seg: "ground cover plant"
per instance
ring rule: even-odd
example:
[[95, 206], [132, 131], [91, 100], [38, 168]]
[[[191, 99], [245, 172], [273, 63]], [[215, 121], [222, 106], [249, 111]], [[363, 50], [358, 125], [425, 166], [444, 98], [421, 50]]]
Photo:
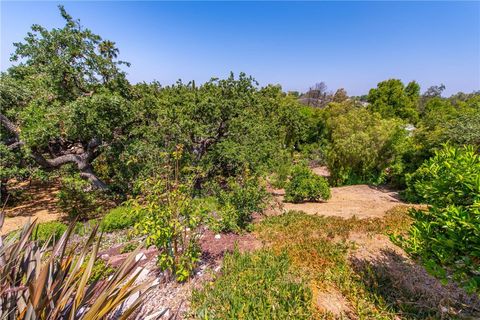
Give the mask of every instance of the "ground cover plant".
[[312, 315], [311, 304], [311, 293], [309, 289], [298, 277], [292, 269], [288, 256], [284, 254], [277, 255], [270, 251], [264, 250], [253, 253], [242, 254], [236, 251], [224, 257], [221, 277], [214, 282], [193, 293], [192, 301], [194, 312], [194, 317], [200, 319], [311, 319]]
[[141, 217], [137, 212], [133, 210], [127, 205], [123, 205], [110, 210], [103, 218], [101, 222], [101, 230], [105, 232], [111, 232], [117, 230], [130, 228], [135, 226], [136, 223], [140, 221]]
[[[392, 263], [395, 267], [387, 266], [374, 260], [365, 260], [355, 255], [357, 245], [349, 240], [352, 234], [362, 233], [370, 237], [380, 234], [387, 239], [387, 234], [407, 232], [412, 221], [407, 208], [398, 207], [389, 212], [385, 218], [361, 220], [306, 215], [300, 212], [289, 212], [281, 216], [269, 217], [256, 226], [255, 232], [266, 244], [266, 248], [252, 253], [243, 253], [235, 252], [225, 258], [222, 271], [215, 281], [207, 284], [192, 296], [193, 317], [201, 319], [232, 318], [252, 319], [260, 317], [272, 319], [282, 318], [282, 314], [297, 318], [356, 318], [395, 319], [399, 317], [409, 319], [429, 319], [441, 316], [443, 311], [438, 305], [446, 297], [437, 293], [428, 297], [421, 287], [415, 288], [408, 280], [406, 284], [395, 277], [417, 277], [416, 272], [398, 256], [394, 256]], [[322, 300], [335, 299], [340, 294], [341, 313], [334, 315], [322, 307]], [[453, 306], [462, 308], [461, 302], [452, 302]], [[295, 294], [297, 299], [287, 298], [290, 294]], [[294, 310], [290, 309], [293, 303], [297, 304]]]
[[33, 232], [34, 237], [38, 242], [42, 244], [46, 242], [50, 242], [51, 243], [59, 240], [64, 233], [67, 229], [67, 225], [61, 222], [55, 221], [50, 222], [42, 223], [36, 225]]
[[[395, 319], [399, 317], [409, 319], [428, 319], [440, 317], [443, 311], [437, 306], [452, 293], [432, 294], [420, 287], [416, 288], [408, 278], [417, 277], [416, 272], [402, 258], [393, 252], [387, 251], [381, 254], [382, 259], [392, 259], [390, 265], [383, 260], [369, 260], [355, 254], [357, 247], [350, 237], [360, 233], [370, 237], [380, 234], [387, 238], [387, 234], [404, 234], [408, 232], [412, 219], [408, 214], [408, 207], [399, 207], [393, 209], [383, 218], [361, 220], [353, 218], [347, 219], [306, 215], [298, 212], [289, 212], [284, 215], [266, 219], [257, 226], [256, 231], [262, 240], [276, 253], [286, 252], [295, 270], [299, 270], [313, 293], [313, 302], [324, 293], [336, 292], [344, 297], [343, 317], [354, 318]], [[325, 310], [317, 307], [315, 315], [320, 318], [329, 316]], [[463, 309], [461, 301], [451, 303], [456, 308]], [[475, 309], [472, 304], [472, 308], [467, 312], [466, 316], [475, 314]], [[328, 294], [327, 299], [333, 299]]]

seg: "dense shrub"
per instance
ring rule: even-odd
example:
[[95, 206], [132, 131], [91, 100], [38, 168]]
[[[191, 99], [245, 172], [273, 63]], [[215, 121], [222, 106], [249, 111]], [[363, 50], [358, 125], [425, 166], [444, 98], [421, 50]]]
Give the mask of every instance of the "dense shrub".
[[241, 254], [237, 251], [226, 256], [223, 263], [222, 274], [216, 281], [206, 285], [202, 290], [194, 292], [192, 299], [193, 315], [201, 319], [312, 319], [311, 301], [312, 295], [308, 287], [295, 277], [290, 268], [290, 261], [286, 254], [276, 255], [270, 251], [263, 250], [253, 253]]
[[420, 91], [420, 86], [414, 80], [405, 86], [399, 79], [390, 79], [379, 83], [378, 83], [377, 88], [372, 88], [369, 92], [367, 99], [370, 104], [369, 109], [379, 113], [384, 117], [396, 117], [407, 120], [411, 123], [415, 123], [418, 119], [418, 114], [416, 108], [419, 99]]
[[427, 211], [411, 209], [411, 215], [415, 220], [406, 239], [401, 238], [397, 239], [409, 253], [421, 258], [427, 269], [437, 276], [444, 278], [453, 273], [454, 278], [463, 284], [471, 291], [479, 291], [480, 287], [480, 158], [472, 147], [456, 148], [447, 146], [425, 163], [408, 179], [410, 193], [420, 200], [430, 204]]
[[478, 180], [480, 172], [480, 159], [473, 147], [455, 148], [447, 145], [443, 149], [435, 153], [435, 156], [426, 161], [415, 173], [407, 176], [407, 193], [409, 200], [413, 200], [441, 207], [445, 207], [449, 205], [471, 206], [480, 194], [480, 185]]
[[61, 189], [58, 195], [58, 204], [62, 210], [69, 214], [68, 215], [70, 219], [86, 219], [98, 209], [99, 202], [97, 201], [98, 193], [93, 191], [89, 182], [83, 179], [82, 180], [78, 174], [73, 176], [68, 176], [61, 179]]
[[231, 178], [222, 184], [212, 183], [208, 186], [207, 192], [210, 196], [203, 197], [194, 199], [194, 201], [203, 211], [208, 212], [208, 222], [210, 229], [219, 232], [240, 232], [248, 228], [252, 219], [253, 212], [261, 212], [265, 208], [269, 195], [266, 190], [264, 185], [261, 184], [258, 178], [245, 174], [240, 178]]
[[443, 140], [456, 145], [460, 145], [467, 144], [477, 146], [475, 147], [480, 148], [480, 100], [478, 103], [479, 105], [477, 110], [466, 113], [461, 114], [456, 118], [452, 120], [445, 125], [445, 129], [442, 135]]
[[402, 155], [409, 147], [405, 125], [399, 119], [383, 119], [380, 114], [357, 108], [330, 118], [327, 122], [330, 133], [330, 140], [327, 153], [327, 164], [330, 170], [332, 181], [335, 185], [365, 183], [378, 184], [390, 181], [402, 174], [403, 168]]
[[201, 201], [209, 203], [206, 207], [204, 202], [202, 205], [206, 210], [209, 214], [207, 218], [208, 222], [209, 229], [210, 229], [216, 232], [239, 232], [242, 230], [239, 226], [238, 219], [239, 221], [239, 214], [235, 207], [231, 203], [227, 202], [226, 204], [221, 205], [216, 197], [210, 197]]
[[102, 231], [107, 232], [133, 227], [140, 219], [138, 212], [133, 210], [128, 206], [120, 206], [111, 210], [106, 214], [101, 223], [101, 227]]
[[55, 221], [51, 221], [49, 222], [41, 223], [36, 226], [33, 232], [33, 237], [41, 243], [45, 243], [47, 241], [53, 242], [58, 240], [63, 234], [67, 229], [67, 226], [61, 222]]
[[302, 165], [298, 165], [292, 168], [290, 181], [287, 184], [285, 190], [285, 200], [289, 202], [315, 201], [324, 200], [328, 200], [330, 197], [330, 189], [326, 179], [313, 173], [308, 167]]

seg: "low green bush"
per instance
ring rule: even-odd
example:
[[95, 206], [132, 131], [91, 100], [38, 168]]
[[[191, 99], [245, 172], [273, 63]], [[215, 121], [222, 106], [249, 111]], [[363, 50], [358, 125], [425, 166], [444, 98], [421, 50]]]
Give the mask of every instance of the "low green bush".
[[57, 241], [64, 233], [67, 229], [67, 225], [57, 221], [51, 221], [49, 222], [41, 223], [36, 226], [32, 234], [33, 234], [34, 239], [38, 240], [40, 243], [44, 243], [50, 239], [50, 242]]
[[131, 252], [135, 250], [138, 246], [139, 244], [135, 242], [129, 242], [122, 247], [120, 251], [121, 254]]
[[442, 150], [438, 151], [435, 156], [428, 160], [407, 180], [409, 184], [409, 192], [419, 200], [431, 204], [427, 210], [411, 210], [410, 214], [415, 219], [407, 237], [397, 237], [393, 239], [399, 243], [411, 254], [420, 258], [430, 272], [436, 276], [446, 279], [451, 276], [466, 287], [470, 291], [480, 291], [480, 156], [475, 152], [473, 147], [456, 148], [445, 146]]
[[120, 206], [110, 210], [104, 217], [101, 223], [101, 230], [105, 232], [112, 232], [112, 231], [124, 229], [132, 227], [140, 220], [140, 216], [137, 211], [132, 210], [132, 208], [128, 206]]
[[291, 159], [288, 159], [288, 162], [284, 161], [278, 164], [275, 168], [270, 181], [271, 185], [276, 188], [284, 188], [288, 180], [288, 178], [291, 168]]
[[194, 316], [201, 319], [312, 319], [312, 313], [311, 304], [312, 294], [309, 288], [302, 282], [300, 277], [292, 272], [289, 259], [285, 253], [276, 256], [272, 251], [263, 250], [252, 253], [246, 253], [242, 254], [237, 251], [225, 256], [220, 277], [200, 290], [194, 292], [192, 298], [192, 308]]
[[330, 189], [326, 179], [313, 173], [309, 168], [303, 165], [297, 165], [292, 169], [290, 181], [287, 184], [285, 190], [285, 200], [288, 202], [316, 201], [323, 200], [328, 200], [330, 197]]

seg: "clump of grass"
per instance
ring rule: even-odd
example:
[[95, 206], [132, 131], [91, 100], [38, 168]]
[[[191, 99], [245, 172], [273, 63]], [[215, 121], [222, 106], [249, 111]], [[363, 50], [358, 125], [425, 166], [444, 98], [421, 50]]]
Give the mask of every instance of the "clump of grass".
[[263, 239], [269, 242], [280, 244], [289, 244], [297, 242], [300, 239], [307, 239], [340, 240], [347, 240], [351, 232], [360, 232], [376, 234], [393, 234], [404, 233], [409, 227], [412, 220], [408, 214], [408, 207], [404, 206], [397, 206], [387, 212], [383, 218], [358, 219], [354, 217], [353, 218], [345, 219], [338, 217], [331, 217], [308, 215], [302, 212], [291, 211], [283, 215], [271, 217], [262, 221], [255, 229], [258, 235]]
[[193, 316], [202, 319], [311, 319], [313, 315], [311, 304], [312, 293], [298, 275], [293, 272], [290, 260], [286, 253], [276, 254], [270, 250], [261, 250], [253, 253], [241, 253], [237, 251], [225, 257], [221, 275], [216, 281], [206, 285], [203, 289], [194, 292], [192, 299]]
[[358, 220], [354, 227], [355, 231], [370, 233], [384, 234], [388, 235], [393, 234], [403, 234], [407, 232], [412, 224], [413, 220], [409, 214], [410, 207], [403, 205], [399, 205], [394, 207], [386, 212], [384, 217], [380, 218], [374, 218]]

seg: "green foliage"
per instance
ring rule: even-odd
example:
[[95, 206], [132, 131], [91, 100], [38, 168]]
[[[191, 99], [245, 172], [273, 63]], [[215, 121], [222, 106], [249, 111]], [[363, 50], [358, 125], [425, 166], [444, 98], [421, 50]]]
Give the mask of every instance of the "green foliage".
[[192, 302], [193, 315], [200, 319], [311, 319], [312, 315], [311, 299], [312, 295], [308, 287], [301, 282], [292, 270], [289, 259], [286, 254], [276, 255], [270, 251], [262, 250], [254, 253], [247, 253], [241, 254], [237, 251], [225, 256], [222, 269], [222, 275], [213, 283], [193, 293]]
[[214, 79], [198, 87], [194, 82], [186, 84], [180, 82], [170, 87], [160, 87], [157, 83], [137, 85], [133, 88], [135, 98], [132, 102], [136, 124], [123, 144], [109, 150], [108, 159], [122, 159], [109, 165], [110, 171], [118, 182], [115, 186], [131, 190], [132, 181], [140, 180], [153, 175], [163, 175], [162, 169], [168, 161], [168, 155], [179, 145], [183, 145], [184, 151], [181, 161], [184, 168], [188, 168], [190, 174], [195, 176], [195, 187], [198, 191], [208, 182], [233, 177], [240, 177], [246, 168], [254, 175], [266, 173], [278, 163], [278, 153], [286, 153], [299, 146], [301, 142], [313, 139], [318, 118], [311, 117], [293, 97], [284, 95], [279, 86], [258, 87], [254, 79], [242, 73], [236, 77], [232, 74], [227, 79]]
[[117, 230], [126, 229], [134, 226], [141, 218], [138, 214], [138, 212], [134, 210], [127, 205], [119, 206], [112, 209], [104, 216], [100, 226], [101, 230], [105, 232], [111, 232]]
[[282, 162], [277, 165], [274, 170], [271, 181], [270, 182], [274, 188], [283, 188], [286, 186], [291, 169], [292, 166], [289, 158], [289, 161]]
[[330, 198], [330, 189], [326, 179], [313, 173], [307, 166], [301, 165], [297, 165], [292, 168], [290, 181], [287, 184], [285, 190], [285, 201], [290, 202], [315, 201], [321, 200], [325, 201]]
[[99, 209], [99, 203], [97, 199], [99, 195], [91, 189], [90, 183], [82, 179], [77, 175], [72, 176], [68, 176], [61, 179], [61, 189], [58, 195], [58, 204], [64, 211], [68, 213], [70, 219], [86, 219], [98, 209]]
[[480, 192], [480, 157], [472, 146], [459, 148], [452, 147], [447, 145], [441, 150], [436, 152], [434, 157], [428, 160], [414, 173], [407, 176], [407, 183], [408, 187], [407, 192], [409, 199], [439, 207], [447, 207], [448, 205], [471, 206], [474, 202], [479, 200]]
[[445, 129], [441, 137], [443, 141], [447, 141], [452, 144], [457, 145], [471, 145], [476, 146], [477, 149], [480, 149], [480, 101], [478, 110], [462, 113], [457, 117], [448, 122], [445, 126]]
[[429, 99], [424, 103], [424, 108], [416, 128], [413, 133], [414, 146], [408, 152], [412, 154], [408, 172], [413, 173], [424, 161], [434, 155], [435, 150], [441, 149], [444, 143], [448, 143], [454, 146], [461, 146], [468, 144], [476, 146], [480, 146], [480, 95], [476, 93], [470, 95], [466, 95], [461, 99], [454, 96], [448, 99], [437, 96]]
[[6, 181], [10, 179], [16, 178], [21, 179], [28, 176], [28, 172], [26, 168], [23, 168], [20, 164], [19, 154], [10, 149], [4, 144], [0, 144], [0, 178], [2, 181]]
[[435, 275], [445, 279], [449, 274], [453, 273], [454, 278], [465, 286], [470, 291], [480, 291], [480, 158], [471, 147], [457, 148], [446, 146], [429, 160], [424, 163], [415, 173], [408, 178], [409, 191], [410, 197], [430, 204], [428, 211], [411, 209], [411, 215], [415, 220], [410, 230], [407, 238], [397, 238], [398, 242], [410, 253], [421, 258], [427, 269]]
[[134, 251], [138, 246], [138, 243], [132, 242], [130, 242], [126, 244], [121, 248], [120, 253], [122, 254]]
[[216, 228], [220, 231], [227, 232], [229, 231], [238, 232], [247, 228], [252, 218], [252, 213], [256, 212], [260, 212], [264, 209], [268, 195], [264, 186], [260, 185], [257, 177], [251, 177], [247, 174], [241, 179], [236, 180], [230, 179], [227, 188], [218, 192], [217, 197], [220, 208], [219, 212], [220, 218], [217, 222], [220, 225]]
[[[89, 179], [95, 187], [105, 188], [94, 172], [92, 162], [105, 150], [113, 147], [122, 140], [123, 132], [128, 128], [129, 116], [129, 85], [124, 72], [120, 70], [121, 65], [129, 65], [117, 59], [118, 50], [113, 42], [103, 39], [81, 25], [79, 21], [74, 19], [60, 6], [60, 12], [66, 24], [61, 28], [48, 29], [39, 25], [33, 25], [23, 42], [15, 43], [15, 51], [11, 58], [14, 64], [2, 77], [0, 92], [2, 104], [2, 116], [12, 124], [2, 126], [2, 137], [5, 130], [9, 132], [4, 136], [17, 144], [17, 153], [23, 152], [32, 155], [36, 165], [48, 170], [57, 169], [67, 164], [75, 165], [77, 171], [81, 173], [83, 178]], [[24, 167], [24, 163], [17, 161], [17, 166]]]
[[444, 208], [433, 206], [426, 211], [412, 209], [411, 214], [415, 220], [407, 238], [397, 237], [396, 241], [401, 244], [408, 253], [420, 258], [430, 273], [439, 278], [446, 280], [453, 274], [453, 279], [459, 282], [470, 292], [480, 292], [480, 286], [480, 239], [480, 202], [477, 201], [473, 207], [466, 207], [451, 205]]
[[37, 224], [33, 232], [34, 239], [38, 241], [38, 242], [42, 244], [46, 242], [53, 243], [59, 240], [64, 233], [67, 229], [67, 225], [57, 221], [48, 222]]
[[133, 213], [142, 217], [137, 226], [138, 232], [147, 236], [146, 241], [148, 246], [154, 245], [159, 249], [158, 264], [161, 269], [170, 271], [178, 281], [184, 281], [189, 278], [199, 260], [200, 254], [198, 243], [198, 239], [200, 235], [200, 226], [205, 216], [205, 212], [196, 203], [192, 202], [190, 190], [184, 185], [177, 185], [167, 188], [164, 183], [162, 181], [150, 184], [150, 192], [142, 199], [132, 204]]
[[402, 156], [409, 147], [409, 142], [403, 123], [396, 119], [384, 119], [377, 113], [372, 113], [365, 109], [352, 108], [347, 110], [328, 120], [327, 124], [330, 131], [330, 141], [327, 152], [327, 162], [331, 175], [332, 180], [335, 185], [363, 183], [378, 184], [393, 180], [401, 174], [403, 170]]
[[[94, 283], [102, 279], [106, 279], [107, 278], [115, 272], [115, 269], [114, 269], [108, 265], [105, 261], [101, 259], [97, 259], [94, 263], [92, 269], [90, 278], [87, 283], [89, 284]], [[85, 266], [86, 268], [87, 263], [86, 261]]]
[[412, 81], [405, 87], [401, 81], [396, 79], [391, 79], [379, 83], [376, 88], [370, 90], [367, 100], [370, 104], [369, 108], [373, 111], [380, 113], [384, 117], [396, 117], [407, 120], [411, 123], [415, 123], [418, 119], [418, 114], [416, 109], [420, 93], [420, 87], [416, 82]]

